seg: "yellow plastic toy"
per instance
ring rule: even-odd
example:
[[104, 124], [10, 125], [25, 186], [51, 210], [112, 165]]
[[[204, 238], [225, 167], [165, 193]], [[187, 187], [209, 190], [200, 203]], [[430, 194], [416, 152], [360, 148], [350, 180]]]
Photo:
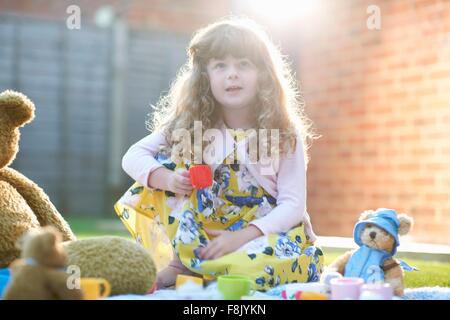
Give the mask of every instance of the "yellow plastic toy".
[[176, 288], [177, 289], [183, 285], [188, 282], [192, 282], [202, 287], [203, 287], [203, 279], [198, 277], [193, 276], [183, 275], [179, 274], [181, 275], [177, 275], [176, 284], [175, 286]]
[[295, 295], [296, 300], [328, 300], [328, 296], [324, 294], [316, 292], [312, 292], [298, 291]]

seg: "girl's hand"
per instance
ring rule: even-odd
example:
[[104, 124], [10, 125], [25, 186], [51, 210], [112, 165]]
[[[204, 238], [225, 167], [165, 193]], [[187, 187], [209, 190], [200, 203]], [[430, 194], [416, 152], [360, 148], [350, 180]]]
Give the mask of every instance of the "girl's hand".
[[209, 230], [205, 228], [206, 233], [210, 236], [217, 237], [210, 241], [207, 246], [200, 251], [200, 256], [202, 260], [216, 259], [236, 250], [243, 245], [242, 241], [243, 239], [238, 237], [240, 233], [226, 230]]
[[186, 195], [190, 195], [192, 193], [193, 187], [190, 180], [189, 176], [189, 172], [187, 170], [181, 169], [182, 170], [173, 171], [170, 176], [169, 178], [168, 185], [168, 191], [170, 191], [176, 194]]
[[204, 228], [205, 232], [210, 236], [215, 237], [212, 241], [209, 242], [207, 246], [200, 251], [200, 258], [204, 260], [212, 259], [216, 259], [221, 257], [240, 248], [244, 244], [254, 239], [263, 235], [259, 228], [253, 225], [249, 225], [249, 226], [243, 229], [237, 231], [219, 230], [211, 230]]

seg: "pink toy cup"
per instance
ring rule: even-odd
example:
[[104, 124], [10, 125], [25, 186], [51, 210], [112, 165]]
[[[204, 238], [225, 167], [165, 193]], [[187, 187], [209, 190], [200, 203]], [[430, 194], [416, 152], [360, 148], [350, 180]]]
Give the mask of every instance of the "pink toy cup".
[[393, 296], [393, 290], [392, 286], [388, 283], [373, 283], [369, 284], [364, 284], [361, 289], [361, 294], [360, 299], [364, 299], [385, 300], [392, 300]]
[[360, 278], [345, 277], [343, 278], [335, 278], [330, 281], [331, 289], [331, 296], [332, 300], [359, 300], [361, 289], [364, 283], [364, 280]]

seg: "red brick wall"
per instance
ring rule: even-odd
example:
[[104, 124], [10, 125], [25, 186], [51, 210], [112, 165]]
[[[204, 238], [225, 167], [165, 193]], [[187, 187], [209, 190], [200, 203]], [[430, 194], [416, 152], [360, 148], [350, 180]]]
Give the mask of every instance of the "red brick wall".
[[[345, 5], [333, 7], [331, 18], [316, 24], [323, 29], [319, 32], [310, 30], [301, 35], [302, 47], [299, 54], [300, 67], [299, 74], [304, 89], [308, 112], [322, 137], [312, 145], [308, 180], [308, 210], [319, 235], [351, 236], [354, 223], [362, 210], [380, 207], [391, 207], [414, 217], [416, 224], [410, 235], [414, 240], [450, 244], [450, 1], [370, 1], [347, 1]], [[368, 30], [366, 7], [373, 3], [381, 8], [381, 30]]]

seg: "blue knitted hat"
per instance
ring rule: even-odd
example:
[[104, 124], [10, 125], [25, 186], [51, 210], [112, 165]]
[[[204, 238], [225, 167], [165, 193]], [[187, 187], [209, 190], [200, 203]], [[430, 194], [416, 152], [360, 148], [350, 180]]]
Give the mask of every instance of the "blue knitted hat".
[[397, 217], [396, 211], [392, 209], [380, 208], [369, 218], [361, 221], [356, 224], [354, 230], [354, 239], [356, 243], [360, 246], [364, 245], [361, 240], [361, 234], [364, 228], [367, 224], [371, 224], [375, 225], [389, 233], [395, 240], [395, 244], [392, 253], [394, 256], [400, 243], [398, 236], [398, 230], [400, 223]]

